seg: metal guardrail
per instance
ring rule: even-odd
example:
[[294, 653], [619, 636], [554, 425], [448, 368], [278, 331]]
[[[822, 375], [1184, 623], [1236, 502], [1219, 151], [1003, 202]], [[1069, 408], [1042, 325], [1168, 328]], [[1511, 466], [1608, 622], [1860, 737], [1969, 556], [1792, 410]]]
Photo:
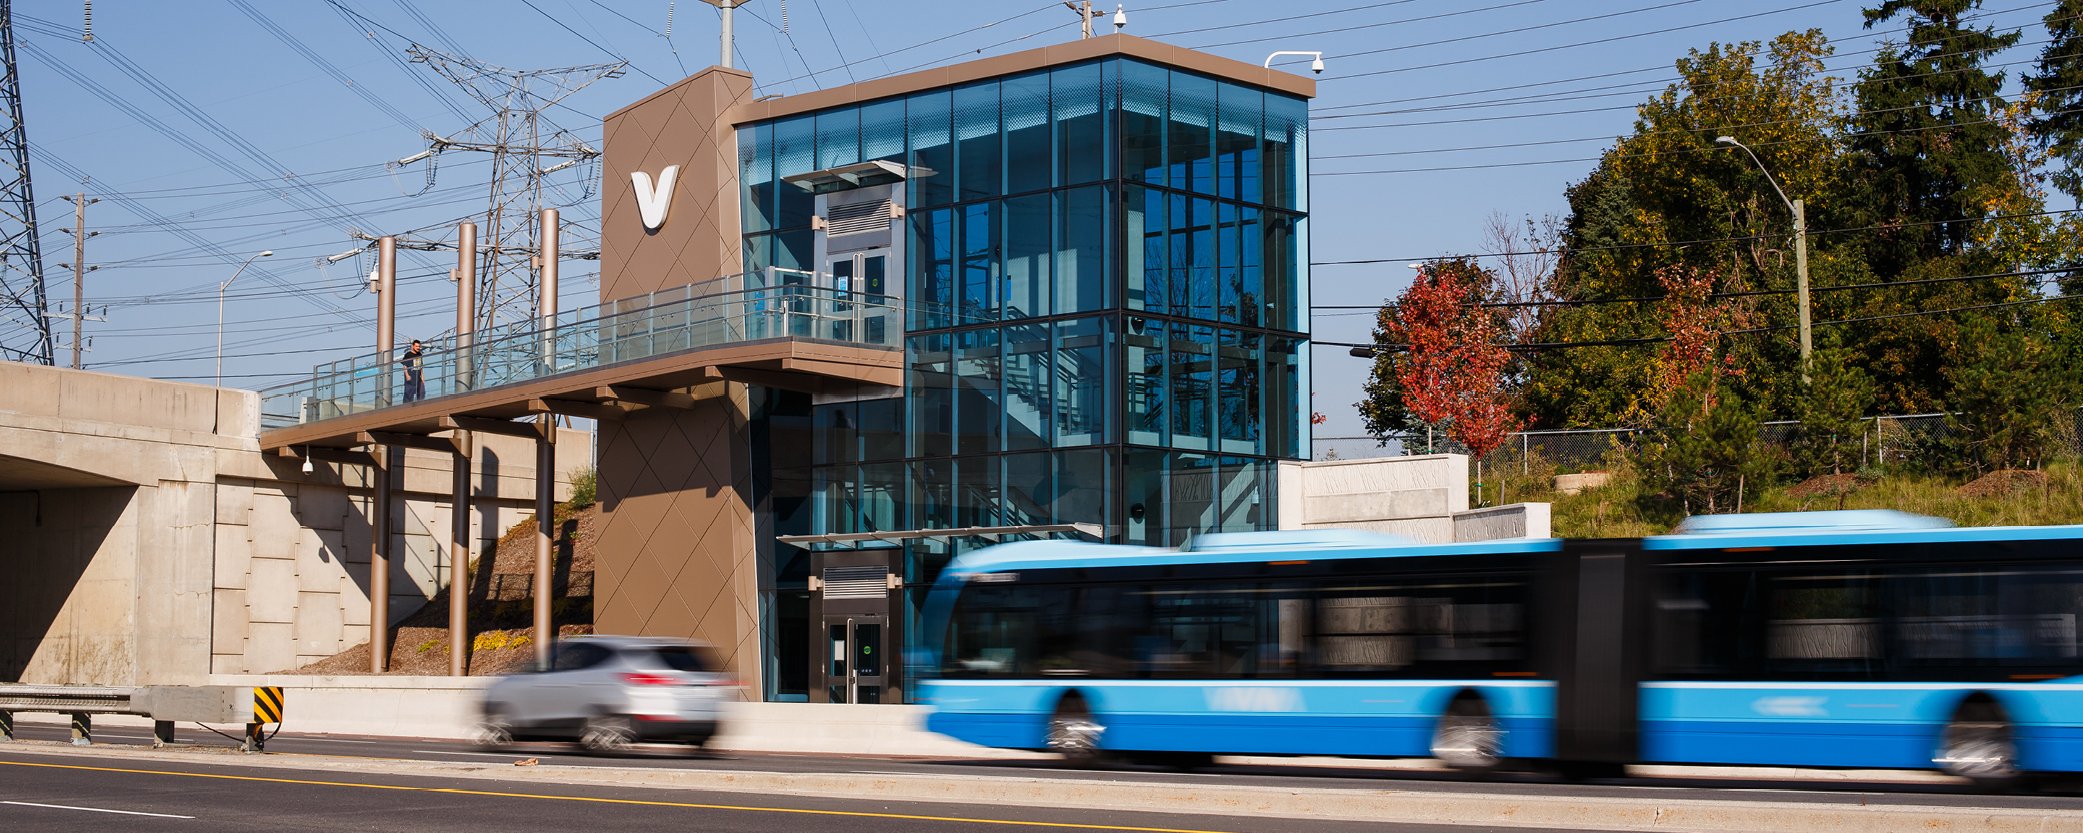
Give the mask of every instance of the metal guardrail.
[[154, 719], [154, 747], [174, 743], [174, 722], [181, 720], [197, 722], [244, 722], [247, 727], [243, 751], [262, 751], [266, 737], [259, 731], [263, 721], [281, 723], [283, 697], [281, 687], [188, 686], [158, 686], [134, 687], [0, 684], [0, 741], [15, 741], [14, 712], [70, 714], [72, 744], [82, 746], [92, 745], [92, 714], [140, 715]]

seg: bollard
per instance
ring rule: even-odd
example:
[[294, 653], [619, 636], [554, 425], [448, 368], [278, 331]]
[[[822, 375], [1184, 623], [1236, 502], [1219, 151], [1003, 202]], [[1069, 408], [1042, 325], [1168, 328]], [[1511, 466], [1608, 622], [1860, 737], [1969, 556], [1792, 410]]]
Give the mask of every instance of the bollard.
[[154, 748], [159, 748], [175, 743], [175, 722], [168, 720], [154, 720], [153, 743]]
[[90, 746], [92, 742], [92, 731], [91, 716], [86, 713], [72, 713], [71, 718], [71, 724], [72, 744], [76, 746]]
[[4, 710], [0, 710], [0, 741], [11, 741], [15, 740], [12, 713]]

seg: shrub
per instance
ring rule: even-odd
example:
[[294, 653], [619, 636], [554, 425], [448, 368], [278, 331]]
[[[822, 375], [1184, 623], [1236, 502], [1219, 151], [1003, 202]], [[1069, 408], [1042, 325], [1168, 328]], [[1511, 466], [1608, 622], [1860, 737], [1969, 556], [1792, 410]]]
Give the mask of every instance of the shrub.
[[580, 509], [590, 506], [597, 501], [597, 470], [592, 467], [583, 467], [572, 470], [568, 475], [572, 488], [570, 502], [571, 509]]

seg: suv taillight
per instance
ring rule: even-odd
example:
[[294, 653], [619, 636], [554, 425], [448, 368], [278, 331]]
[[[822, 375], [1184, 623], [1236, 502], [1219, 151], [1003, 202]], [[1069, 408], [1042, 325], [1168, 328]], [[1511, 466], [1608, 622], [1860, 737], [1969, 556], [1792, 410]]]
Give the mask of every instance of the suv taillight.
[[645, 673], [626, 673], [621, 676], [624, 682], [634, 685], [672, 685], [678, 682], [676, 678], [668, 675]]

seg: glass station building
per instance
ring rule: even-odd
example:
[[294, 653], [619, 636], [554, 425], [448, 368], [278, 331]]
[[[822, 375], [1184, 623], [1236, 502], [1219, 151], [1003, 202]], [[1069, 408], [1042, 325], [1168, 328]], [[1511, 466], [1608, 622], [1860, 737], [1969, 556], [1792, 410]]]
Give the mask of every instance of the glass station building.
[[[814, 390], [744, 384], [737, 444], [756, 583], [755, 645], [741, 632], [737, 660], [769, 700], [903, 702], [908, 687], [901, 659], [927, 588], [953, 554], [1009, 539], [1062, 536], [1169, 547], [1198, 532], [1270, 529], [1276, 524], [1276, 463], [1308, 455], [1308, 79], [1120, 35], [783, 99], [733, 103], [712, 135], [715, 147], [736, 146], [732, 181], [691, 186], [716, 197], [716, 227], [717, 274], [742, 273], [747, 288], [799, 284], [902, 312], [853, 325], [878, 331], [848, 334], [901, 352], [902, 384]], [[606, 193], [603, 297], [616, 264], [615, 193]], [[609, 117], [609, 182], [617, 181], [617, 119], [654, 103], [656, 96]], [[619, 623], [607, 596], [599, 600], [603, 627]], [[720, 217], [737, 214], [735, 253]], [[625, 169], [657, 171], [656, 161], [628, 160]], [[701, 273], [682, 251], [678, 268]]]

